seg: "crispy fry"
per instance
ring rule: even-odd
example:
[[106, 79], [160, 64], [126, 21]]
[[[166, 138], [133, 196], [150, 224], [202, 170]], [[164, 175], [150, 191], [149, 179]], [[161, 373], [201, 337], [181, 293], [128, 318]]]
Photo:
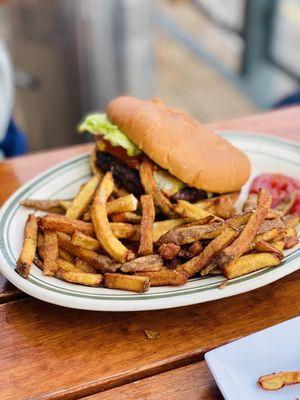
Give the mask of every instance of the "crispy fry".
[[116, 222], [111, 222], [110, 225], [113, 235], [118, 238], [121, 239], [139, 240], [139, 225], [132, 225], [128, 223]]
[[163, 261], [161, 257], [159, 255], [155, 254], [156, 255], [151, 255], [140, 257], [128, 262], [124, 263], [121, 268], [122, 272], [128, 273], [129, 272], [131, 273], [145, 271], [158, 271], [163, 268]]
[[178, 200], [176, 205], [173, 207], [174, 211], [182, 217], [191, 219], [192, 220], [200, 220], [205, 218], [209, 216], [211, 216], [216, 220], [220, 220], [220, 218], [215, 215], [212, 214], [207, 211], [196, 206], [184, 200]]
[[138, 203], [138, 201], [134, 195], [133, 194], [129, 194], [127, 195], [108, 202], [106, 205], [106, 210], [108, 215], [109, 215], [122, 212], [129, 212], [136, 211]]
[[33, 261], [33, 262], [42, 272], [43, 270], [43, 262], [36, 254]]
[[158, 249], [158, 252], [160, 256], [164, 259], [171, 260], [177, 257], [181, 249], [180, 246], [179, 246], [174, 243], [164, 243], [166, 244], [162, 244]]
[[75, 263], [76, 268], [80, 271], [82, 272], [91, 273], [97, 273], [97, 270], [91, 265], [87, 262], [79, 258], [76, 258]]
[[248, 213], [248, 212], [252, 212], [256, 208], [257, 204], [257, 198], [258, 198], [257, 194], [251, 193], [249, 193], [249, 194], [243, 205], [243, 212]]
[[127, 222], [135, 224], [140, 224], [142, 217], [132, 212], [121, 212], [123, 213], [119, 213], [113, 214], [111, 218], [113, 222]]
[[72, 203], [71, 207], [67, 209], [66, 216], [70, 218], [77, 219], [83, 214], [88, 207], [92, 201], [94, 195], [99, 184], [101, 179], [99, 174], [92, 177], [77, 194]]
[[139, 277], [142, 276], [150, 278], [151, 282], [150, 281], [150, 286], [180, 286], [186, 283], [188, 279], [187, 274], [183, 271], [173, 270], [166, 268], [164, 268], [159, 271], [151, 272], [138, 272], [137, 274]]
[[233, 243], [224, 249], [220, 254], [218, 258], [218, 262], [220, 266], [227, 264], [241, 256], [248, 248], [255, 236], [263, 222], [266, 216], [271, 204], [271, 197], [268, 192], [263, 189], [261, 189], [258, 195], [257, 207], [255, 211], [252, 215], [239, 236], [235, 239]]
[[58, 258], [57, 262], [58, 266], [58, 269], [67, 272], [83, 272], [78, 268], [72, 263], [68, 261], [61, 258]]
[[118, 187], [115, 183], [113, 191], [113, 195], [117, 197], [117, 198], [126, 196], [130, 193], [127, 190], [122, 187]]
[[284, 229], [285, 226], [283, 222], [280, 218], [275, 218], [277, 219], [269, 220], [265, 220], [261, 226], [260, 227], [257, 233], [259, 234], [264, 233], [272, 229], [276, 228], [282, 230], [280, 229]]
[[284, 231], [284, 236], [286, 237], [290, 237], [297, 236], [297, 232], [295, 228], [291, 227], [287, 227], [289, 228], [285, 228]]
[[212, 206], [217, 202], [217, 197], [215, 197], [208, 199], [200, 200], [194, 203], [193, 204], [198, 207], [202, 209], [206, 210]]
[[37, 210], [45, 211], [55, 213], [63, 213], [64, 211], [60, 204], [61, 200], [40, 200], [30, 199], [26, 199], [22, 201], [21, 200], [20, 204], [25, 207], [30, 208]]
[[142, 207], [142, 219], [140, 229], [140, 243], [138, 251], [139, 255], [150, 255], [153, 251], [153, 225], [155, 217], [155, 211], [154, 206], [153, 199], [151, 195], [142, 195], [140, 199]]
[[274, 241], [273, 243], [272, 241], [272, 246], [273, 246], [278, 250], [282, 252], [284, 248], [284, 242], [282, 241]]
[[277, 390], [283, 388], [283, 387], [288, 385], [299, 384], [300, 382], [300, 371], [283, 371], [285, 372], [274, 373], [269, 375], [265, 375], [260, 377], [257, 383], [260, 388], [267, 390]]
[[277, 255], [269, 253], [259, 253], [255, 254], [251, 254], [245, 255], [231, 262], [223, 267], [223, 273], [228, 279], [232, 279], [264, 268], [275, 266], [280, 264], [281, 259]]
[[295, 228], [300, 222], [300, 215], [294, 214], [292, 215], [287, 215], [283, 217], [283, 220], [286, 227], [291, 227]]
[[101, 246], [98, 240], [79, 231], [75, 231], [72, 235], [71, 240], [74, 245], [82, 247], [86, 249], [92, 250], [96, 252], [97, 252], [101, 250]]
[[85, 222], [66, 217], [61, 215], [53, 214], [48, 214], [42, 218], [40, 223], [41, 227], [45, 230], [49, 230], [53, 231], [62, 232], [69, 234], [71, 234], [75, 231], [80, 231], [88, 235], [94, 235], [94, 229], [92, 224]]
[[56, 272], [58, 269], [58, 265], [57, 261], [59, 253], [57, 233], [52, 231], [46, 231], [48, 230], [44, 231], [44, 254], [43, 267], [44, 265], [43, 271], [44, 275], [50, 276], [54, 276]]
[[232, 217], [235, 212], [235, 207], [234, 209], [235, 204], [239, 198], [240, 192], [234, 192], [232, 193], [226, 194], [220, 195], [222, 196], [217, 197], [217, 201], [215, 204], [215, 212], [218, 217], [226, 219]]
[[68, 200], [60, 200], [59, 203], [62, 209], [66, 211], [67, 210], [72, 206], [72, 201]]
[[44, 258], [44, 236], [42, 232], [38, 231], [37, 242], [37, 253], [40, 259], [43, 260]]
[[62, 280], [73, 283], [89, 286], [99, 286], [101, 283], [102, 279], [102, 275], [100, 274], [95, 274], [80, 272], [68, 272], [61, 269], [59, 269], [56, 273], [56, 277]]
[[162, 221], [154, 222], [153, 227], [153, 241], [156, 242], [160, 239], [161, 235], [162, 236], [174, 228], [183, 224], [186, 222], [186, 219], [181, 218], [179, 219], [171, 219]]
[[111, 274], [113, 273], [105, 273], [104, 276], [104, 286], [108, 288], [132, 291], [139, 293], [148, 291], [150, 285], [150, 281], [149, 277], [145, 276], [127, 275], [117, 273]]
[[278, 211], [279, 211], [283, 214], [281, 215], [287, 215], [293, 206], [295, 202], [296, 198], [296, 194], [297, 193], [293, 192], [288, 195], [277, 205], [275, 209]]
[[58, 235], [59, 246], [70, 253], [74, 256], [82, 259], [87, 262], [91, 265], [98, 271], [103, 272], [101, 273], [108, 272], [114, 272], [121, 266], [109, 257], [104, 255], [99, 255], [93, 251], [77, 246], [73, 245], [69, 237], [65, 234], [59, 232]]
[[98, 240], [109, 255], [115, 259], [123, 263], [128, 260], [132, 257], [132, 253], [119, 241], [113, 233], [110, 225], [108, 219], [106, 209], [106, 203], [113, 190], [114, 185], [114, 181], [111, 173], [107, 172], [103, 179], [101, 183], [97, 194], [94, 199], [92, 207], [92, 219], [97, 238]]
[[209, 243], [199, 255], [195, 257], [178, 267], [178, 270], [184, 270], [188, 275], [190, 277], [194, 275], [207, 265], [214, 257], [219, 254], [222, 249], [223, 249], [235, 240], [239, 234], [239, 232], [231, 227], [227, 227], [223, 232]]
[[91, 212], [91, 208], [88, 208], [88, 210], [84, 212], [83, 216], [82, 214], [82, 220], [85, 222], [90, 222], [92, 221]]
[[293, 247], [299, 243], [299, 238], [296, 236], [286, 236], [283, 238], [284, 248], [285, 249], [289, 249]]
[[180, 258], [181, 257], [188, 258], [192, 258], [200, 254], [203, 249], [203, 247], [200, 241], [197, 241], [193, 243], [186, 248], [182, 248], [179, 253]]
[[146, 193], [152, 195], [155, 205], [160, 208], [163, 213], [170, 218], [174, 218], [174, 213], [172, 209], [172, 204], [169, 200], [161, 191], [158, 187], [154, 179], [153, 174], [153, 163], [146, 157], [141, 164], [139, 172], [140, 172], [140, 178], [143, 186]]
[[22, 249], [19, 258], [17, 262], [17, 266], [16, 268], [20, 275], [26, 278], [29, 276], [30, 268], [33, 262], [35, 256], [37, 245], [38, 227], [37, 218], [33, 214], [29, 214], [25, 227], [25, 229]]
[[58, 253], [60, 258], [69, 262], [69, 263], [73, 263], [73, 257], [70, 253], [65, 250], [61, 248], [59, 248]]
[[275, 228], [260, 234], [257, 234], [254, 238], [252, 242], [249, 246], [247, 250], [248, 251], [255, 249], [256, 243], [260, 242], [261, 241], [269, 242], [276, 239], [281, 232], [283, 232], [282, 230]]
[[259, 252], [263, 252], [272, 253], [276, 254], [281, 260], [284, 256], [282, 252], [283, 251], [278, 250], [278, 248], [273, 245], [272, 244], [265, 241], [258, 241], [255, 246], [255, 250]]
[[219, 267], [215, 259], [214, 259], [202, 269], [201, 268], [200, 274], [201, 276], [205, 276], [210, 274], [214, 274], [215, 271], [219, 271], [220, 272], [216, 274], [222, 274], [222, 272]]

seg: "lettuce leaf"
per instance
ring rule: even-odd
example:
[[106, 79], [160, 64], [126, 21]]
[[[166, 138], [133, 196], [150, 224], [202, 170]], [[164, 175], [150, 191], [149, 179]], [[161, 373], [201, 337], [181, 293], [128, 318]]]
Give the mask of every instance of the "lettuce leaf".
[[86, 117], [84, 121], [80, 124], [79, 128], [79, 132], [87, 131], [95, 135], [101, 135], [106, 140], [114, 147], [120, 146], [126, 150], [128, 156], [132, 157], [137, 155], [141, 153], [141, 151], [124, 133], [120, 131], [118, 127], [110, 122], [105, 114], [91, 114]]

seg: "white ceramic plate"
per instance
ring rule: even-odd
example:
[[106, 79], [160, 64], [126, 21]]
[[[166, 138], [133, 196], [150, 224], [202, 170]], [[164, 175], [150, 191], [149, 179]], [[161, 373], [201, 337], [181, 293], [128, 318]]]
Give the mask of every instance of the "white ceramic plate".
[[[191, 279], [187, 284], [181, 287], [165, 287], [151, 288], [148, 293], [140, 294], [102, 288], [86, 287], [64, 282], [54, 278], [44, 276], [38, 268], [33, 266], [30, 273], [29, 279], [25, 280], [15, 272], [15, 264], [21, 248], [24, 224], [30, 210], [24, 208], [19, 205], [20, 201], [26, 198], [44, 199], [51, 198], [70, 198], [77, 192], [79, 185], [89, 178], [88, 154], [84, 154], [53, 167], [21, 187], [3, 206], [0, 216], [0, 264], [1, 272], [18, 288], [31, 295], [45, 301], [68, 307], [92, 310], [119, 311], [131, 311], [170, 308], [209, 301], [239, 294], [262, 286], [279, 279], [298, 269], [300, 264], [300, 248], [293, 248], [280, 266], [266, 269], [238, 278], [231, 280], [224, 290], [217, 288], [224, 278], [220, 277], [202, 278]], [[223, 132], [222, 135], [247, 153], [252, 163], [252, 175], [249, 181], [255, 176], [263, 172], [279, 172], [296, 178], [300, 176], [300, 162], [299, 158], [300, 146], [294, 143], [268, 136], [246, 133]], [[241, 198], [245, 198], [249, 182], [244, 188]]]
[[300, 317], [287, 321], [256, 333], [206, 353], [205, 358], [223, 395], [226, 400], [296, 400], [300, 395], [300, 384], [292, 386], [288, 386], [276, 391], [266, 391], [259, 388], [256, 383], [260, 376], [282, 371], [300, 371], [300, 342], [299, 338], [300, 326]]

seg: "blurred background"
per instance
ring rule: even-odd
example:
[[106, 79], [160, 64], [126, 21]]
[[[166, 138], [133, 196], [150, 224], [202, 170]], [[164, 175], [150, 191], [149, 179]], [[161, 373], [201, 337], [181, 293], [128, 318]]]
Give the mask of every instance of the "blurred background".
[[[239, 117], [288, 103], [296, 102], [300, 79], [300, 0], [160, 0], [0, 0], [0, 43], [6, 43], [6, 48], [11, 60], [13, 74], [14, 97], [12, 110], [14, 130], [27, 138], [19, 150], [6, 152], [6, 156], [76, 143], [87, 139], [76, 134], [76, 127], [84, 114], [93, 110], [102, 110], [110, 99], [125, 93], [143, 98], [160, 97], [169, 104], [186, 110], [204, 123]], [[0, 114], [8, 97], [0, 87]]]

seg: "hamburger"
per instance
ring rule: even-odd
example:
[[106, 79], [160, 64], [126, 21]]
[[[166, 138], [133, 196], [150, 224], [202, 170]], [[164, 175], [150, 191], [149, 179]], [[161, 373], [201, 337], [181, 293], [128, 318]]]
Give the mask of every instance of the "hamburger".
[[137, 196], [147, 191], [140, 178], [139, 170], [145, 157], [153, 161], [153, 177], [158, 187], [165, 196], [174, 204], [178, 200], [185, 200], [191, 203], [229, 193], [238, 192], [247, 180], [250, 174], [250, 162], [246, 155], [240, 150], [199, 122], [184, 112], [168, 107], [159, 100], [150, 101], [124, 96], [111, 100], [106, 109], [106, 114], [93, 114], [86, 117], [79, 127], [80, 132], [87, 131], [95, 135], [96, 145], [93, 160], [95, 166], [103, 172], [111, 171], [118, 187], [123, 188]]

